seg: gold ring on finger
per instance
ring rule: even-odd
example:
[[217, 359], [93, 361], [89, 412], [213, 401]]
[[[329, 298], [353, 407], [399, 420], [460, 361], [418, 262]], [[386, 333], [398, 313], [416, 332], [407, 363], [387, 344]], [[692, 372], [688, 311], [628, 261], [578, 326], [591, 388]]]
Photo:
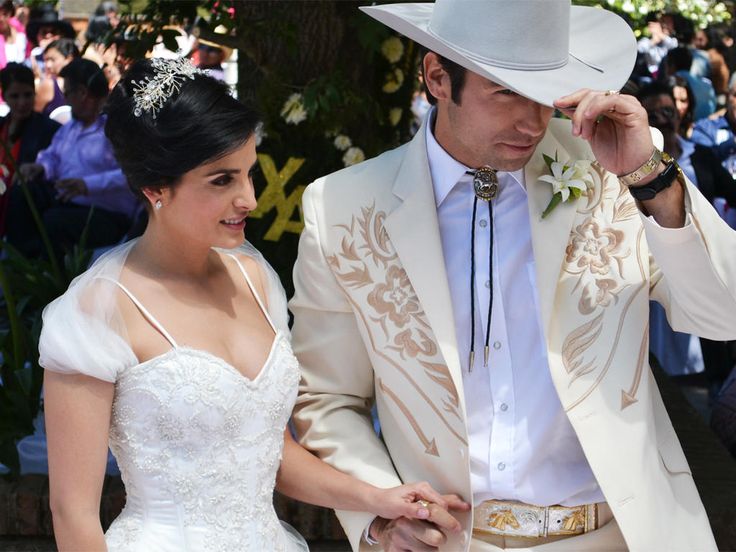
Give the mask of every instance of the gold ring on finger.
[[428, 508], [429, 504], [429, 502], [425, 500], [418, 500], [417, 503], [424, 508]]
[[618, 95], [620, 92], [617, 90], [608, 90], [603, 94], [606, 96]]

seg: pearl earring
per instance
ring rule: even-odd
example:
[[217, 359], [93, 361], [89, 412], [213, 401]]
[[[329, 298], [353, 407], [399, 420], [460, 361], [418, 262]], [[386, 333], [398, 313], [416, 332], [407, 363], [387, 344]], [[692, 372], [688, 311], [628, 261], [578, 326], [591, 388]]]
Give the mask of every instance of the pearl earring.
[[162, 201], [159, 199], [158, 201], [157, 199], [154, 205], [156, 210], [160, 210], [163, 206]]

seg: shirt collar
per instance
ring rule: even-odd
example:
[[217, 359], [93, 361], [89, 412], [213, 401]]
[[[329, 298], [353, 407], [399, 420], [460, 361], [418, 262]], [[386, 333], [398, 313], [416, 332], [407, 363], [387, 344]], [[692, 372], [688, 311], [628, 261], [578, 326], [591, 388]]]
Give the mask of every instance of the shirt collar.
[[[433, 107], [427, 114], [426, 134], [427, 154], [437, 208], [439, 207], [450, 192], [470, 168], [453, 158], [437, 141], [433, 133], [433, 127], [437, 109]], [[502, 175], [508, 175], [520, 186], [525, 190], [523, 168], [513, 172], [498, 172], [499, 184], [503, 189]]]

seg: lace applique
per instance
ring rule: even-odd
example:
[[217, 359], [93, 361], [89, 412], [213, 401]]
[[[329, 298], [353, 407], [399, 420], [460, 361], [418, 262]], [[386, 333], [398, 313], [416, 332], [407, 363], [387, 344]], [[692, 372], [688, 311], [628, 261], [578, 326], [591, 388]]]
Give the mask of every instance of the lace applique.
[[[117, 459], [129, 499], [124, 511], [111, 527], [106, 537], [110, 550], [124, 550], [139, 539], [145, 539], [145, 530], [141, 531], [142, 519], [151, 520], [148, 503], [167, 504], [181, 514], [183, 531], [202, 531], [204, 547], [209, 550], [293, 550], [273, 508], [273, 491], [283, 449], [283, 433], [295, 402], [299, 378], [299, 368], [286, 337], [278, 333], [270, 356], [258, 377], [251, 381], [224, 361], [206, 352], [181, 347], [124, 371], [116, 384], [110, 435], [111, 447]], [[188, 536], [182, 535], [182, 549], [186, 547]]]

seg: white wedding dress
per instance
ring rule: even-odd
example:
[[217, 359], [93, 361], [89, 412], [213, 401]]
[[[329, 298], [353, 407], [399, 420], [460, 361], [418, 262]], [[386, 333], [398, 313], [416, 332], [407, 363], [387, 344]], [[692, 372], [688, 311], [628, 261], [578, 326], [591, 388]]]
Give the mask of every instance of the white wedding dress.
[[[283, 433], [294, 405], [299, 379], [299, 365], [290, 348], [284, 296], [275, 273], [252, 247], [246, 246], [237, 252], [257, 259], [268, 279], [267, 311], [236, 255], [225, 252], [238, 266], [275, 334], [269, 356], [257, 376], [251, 381], [224, 360], [208, 352], [179, 345], [141, 303], [116, 278], [132, 244], [126, 244], [101, 259], [44, 312], [44, 327], [40, 342], [41, 363], [46, 369], [90, 375], [116, 383], [110, 431], [110, 444], [121, 471], [127, 494], [126, 507], [105, 534], [108, 551], [210, 551], [307, 551], [307, 544], [291, 527], [278, 521], [273, 505], [273, 491], [283, 446]], [[121, 289], [171, 345], [170, 351], [139, 364], [127, 344], [119, 316], [111, 306], [112, 290]]]

